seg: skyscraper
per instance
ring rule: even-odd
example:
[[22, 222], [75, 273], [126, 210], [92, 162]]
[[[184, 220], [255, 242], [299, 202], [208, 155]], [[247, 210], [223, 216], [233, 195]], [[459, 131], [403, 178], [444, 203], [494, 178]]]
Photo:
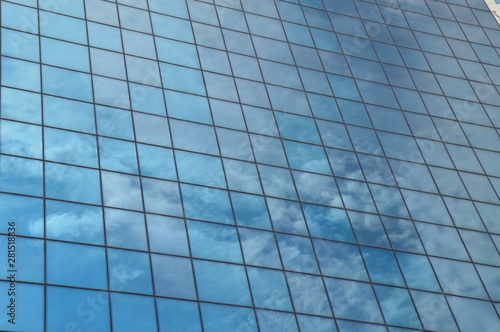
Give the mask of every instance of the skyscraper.
[[307, 332], [500, 331], [500, 29], [485, 0], [1, 0], [0, 189], [0, 331], [181, 332]]

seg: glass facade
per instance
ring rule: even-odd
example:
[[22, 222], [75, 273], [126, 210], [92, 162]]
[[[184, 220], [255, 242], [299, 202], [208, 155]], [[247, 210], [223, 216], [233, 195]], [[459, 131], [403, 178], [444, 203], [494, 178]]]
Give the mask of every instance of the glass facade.
[[95, 332], [309, 332], [500, 331], [500, 27], [483, 0], [1, 0], [0, 187], [0, 331]]

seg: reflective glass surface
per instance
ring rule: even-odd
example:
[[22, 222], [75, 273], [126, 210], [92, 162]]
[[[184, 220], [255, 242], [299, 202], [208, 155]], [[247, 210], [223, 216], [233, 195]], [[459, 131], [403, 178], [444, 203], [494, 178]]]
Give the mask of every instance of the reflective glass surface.
[[[383, 332], [434, 331], [439, 332], [500, 331], [500, 29], [485, 0], [3, 0], [0, 4], [0, 246], [0, 331], [93, 332]], [[15, 301], [16, 324], [9, 322]], [[14, 283], [16, 295], [8, 293]]]

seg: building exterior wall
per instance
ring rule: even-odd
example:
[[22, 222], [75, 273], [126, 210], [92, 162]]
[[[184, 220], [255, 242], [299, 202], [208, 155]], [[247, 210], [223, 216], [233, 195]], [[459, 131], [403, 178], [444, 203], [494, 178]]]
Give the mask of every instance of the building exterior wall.
[[499, 2], [496, 0], [485, 0], [487, 4], [487, 5], [493, 13], [496, 19], [500, 24], [500, 2]]
[[500, 29], [490, 10], [494, 4], [480, 0], [6, 0], [0, 2], [1, 48], [0, 138], [0, 331], [185, 332], [307, 332], [500, 331]]

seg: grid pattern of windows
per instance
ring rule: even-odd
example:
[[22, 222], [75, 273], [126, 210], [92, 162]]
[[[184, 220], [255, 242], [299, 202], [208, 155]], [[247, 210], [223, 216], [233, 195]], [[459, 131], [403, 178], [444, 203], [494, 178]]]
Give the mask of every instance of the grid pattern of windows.
[[169, 332], [309, 332], [500, 331], [500, 28], [483, 0], [1, 0], [0, 187], [0, 262], [6, 260], [8, 221], [16, 221], [16, 325], [7, 322], [9, 280], [0, 279], [0, 330], [16, 331]]

